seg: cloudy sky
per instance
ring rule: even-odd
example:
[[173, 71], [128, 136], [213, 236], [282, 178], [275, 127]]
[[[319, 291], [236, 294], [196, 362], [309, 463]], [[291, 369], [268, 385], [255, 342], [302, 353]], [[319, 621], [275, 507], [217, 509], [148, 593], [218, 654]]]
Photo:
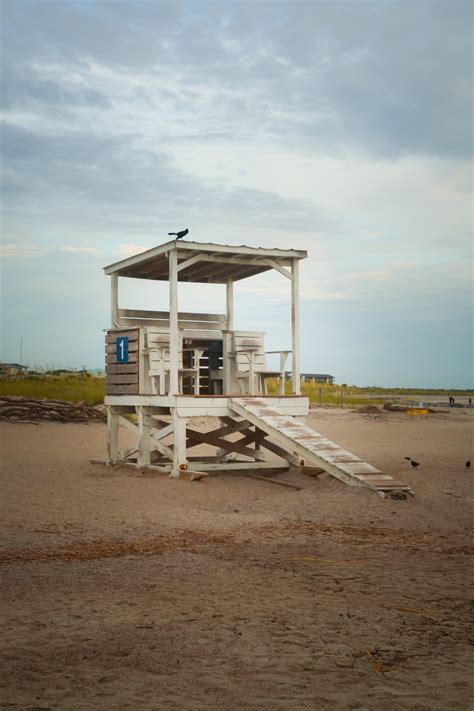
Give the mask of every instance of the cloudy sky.
[[[472, 3], [461, 0], [314, 1], [181, 1], [2, 0], [2, 304], [2, 359], [18, 362], [23, 338], [23, 360], [30, 364], [102, 367], [103, 329], [109, 325], [109, 283], [101, 267], [167, 240], [167, 231], [189, 227], [192, 240], [256, 246], [307, 249], [309, 256], [302, 265], [302, 371], [334, 373], [338, 382], [408, 386], [472, 387], [472, 13]], [[268, 274], [241, 282], [236, 288], [236, 327], [266, 330], [269, 348], [289, 347], [289, 283], [280, 274]], [[166, 287], [128, 279], [120, 306], [167, 309]], [[181, 286], [179, 309], [219, 311], [225, 307], [222, 286]]]

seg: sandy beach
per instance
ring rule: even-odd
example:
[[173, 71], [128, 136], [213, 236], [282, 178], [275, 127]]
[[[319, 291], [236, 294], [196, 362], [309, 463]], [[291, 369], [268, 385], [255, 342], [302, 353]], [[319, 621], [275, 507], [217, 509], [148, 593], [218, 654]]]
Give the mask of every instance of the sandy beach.
[[[125, 469], [90, 464], [90, 459], [105, 457], [105, 424], [1, 424], [2, 480], [1, 554], [3, 627], [0, 708], [37, 709], [343, 709], [376, 711], [474, 709], [474, 694], [470, 678], [473, 666], [472, 575], [473, 469], [464, 466], [474, 455], [472, 441], [474, 410], [458, 409], [415, 421], [398, 412], [369, 415], [346, 410], [314, 408], [307, 423], [334, 441], [411, 486], [416, 496], [405, 501], [383, 500], [371, 491], [347, 487], [325, 474], [313, 479], [295, 470], [273, 476], [302, 487], [301, 492], [245, 476], [220, 474], [198, 482], [179, 481]], [[413, 470], [405, 456], [422, 463]], [[203, 419], [196, 425], [205, 429], [208, 423]]]

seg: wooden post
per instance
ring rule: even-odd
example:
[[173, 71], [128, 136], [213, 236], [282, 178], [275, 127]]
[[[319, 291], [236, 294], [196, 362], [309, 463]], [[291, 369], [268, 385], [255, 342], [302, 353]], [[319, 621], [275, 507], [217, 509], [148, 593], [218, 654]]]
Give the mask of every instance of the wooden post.
[[255, 392], [255, 364], [254, 357], [255, 353], [252, 349], [248, 354], [249, 362], [249, 394], [254, 396]]
[[138, 449], [138, 466], [150, 466], [151, 462], [150, 455], [150, 434], [149, 417], [146, 413], [146, 409], [140, 406], [136, 408], [138, 416], [138, 430], [139, 434]]
[[232, 380], [231, 371], [232, 367], [229, 354], [233, 346], [233, 337], [232, 332], [234, 327], [233, 320], [233, 278], [228, 278], [226, 285], [226, 319], [225, 330], [223, 333], [223, 394], [229, 394], [232, 390]]
[[292, 264], [292, 289], [291, 310], [292, 332], [292, 372], [293, 394], [297, 395], [301, 394], [299, 352], [299, 264], [297, 259], [293, 259]]
[[118, 457], [118, 437], [119, 415], [114, 410], [113, 406], [107, 406], [107, 464], [116, 464]]
[[118, 276], [116, 273], [112, 273], [111, 276], [111, 322], [112, 328], [119, 326], [118, 311]]
[[226, 330], [232, 331], [234, 327], [233, 324], [233, 279], [229, 277], [226, 284]]
[[285, 376], [286, 361], [288, 356], [288, 352], [282, 351], [280, 354], [280, 373], [281, 373], [280, 377], [279, 394], [284, 397], [285, 391], [285, 386], [286, 374]]
[[170, 395], [179, 394], [179, 375], [178, 370], [179, 348], [178, 315], [178, 291], [177, 250], [176, 247], [169, 251], [169, 289], [170, 333]]
[[173, 433], [174, 437], [173, 454], [173, 463], [170, 477], [174, 478], [178, 478], [181, 471], [187, 469], [186, 446], [186, 427], [187, 419], [178, 417], [176, 407], [171, 410], [172, 415]]

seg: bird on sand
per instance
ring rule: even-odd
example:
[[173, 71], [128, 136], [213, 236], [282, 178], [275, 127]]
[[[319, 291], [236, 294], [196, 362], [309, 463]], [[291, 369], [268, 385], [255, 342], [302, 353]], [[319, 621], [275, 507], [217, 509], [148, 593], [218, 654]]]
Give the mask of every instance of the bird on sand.
[[170, 236], [176, 236], [176, 239], [180, 239], [184, 237], [189, 233], [189, 229], [187, 228], [184, 230], [176, 232], [171, 232], [167, 234]]
[[466, 469], [467, 468], [470, 468], [471, 466], [471, 461], [469, 460], [467, 460], [465, 464]]
[[412, 467], [415, 468], [421, 465], [417, 462], [411, 459], [410, 462]]

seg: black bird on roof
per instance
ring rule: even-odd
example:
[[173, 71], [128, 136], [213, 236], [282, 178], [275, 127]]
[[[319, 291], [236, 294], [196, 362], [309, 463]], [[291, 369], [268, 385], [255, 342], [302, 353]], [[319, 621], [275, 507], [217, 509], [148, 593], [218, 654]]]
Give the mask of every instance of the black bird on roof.
[[169, 236], [176, 236], [176, 239], [180, 239], [184, 237], [189, 233], [189, 229], [187, 227], [186, 229], [181, 231], [168, 233]]

